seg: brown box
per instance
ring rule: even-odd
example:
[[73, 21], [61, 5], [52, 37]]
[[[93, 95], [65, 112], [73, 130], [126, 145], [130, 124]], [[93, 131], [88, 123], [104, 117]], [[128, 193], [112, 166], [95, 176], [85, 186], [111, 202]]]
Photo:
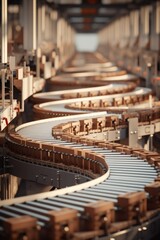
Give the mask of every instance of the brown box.
[[50, 216], [50, 231], [47, 231], [48, 238], [46, 239], [53, 240], [66, 239], [70, 239], [70, 238], [73, 234], [79, 230], [79, 226], [78, 211], [77, 211], [73, 209], [64, 208], [58, 211], [50, 211], [47, 215], [49, 218]]
[[27, 239], [31, 240], [32, 239], [38, 240], [37, 220], [37, 219], [34, 218], [29, 216], [20, 216], [22, 217], [12, 218], [6, 219], [6, 221], [4, 223], [4, 229], [8, 236], [8, 239], [13, 240], [17, 240], [21, 234], [25, 234], [27, 238]]
[[160, 208], [160, 182], [158, 181], [156, 181], [152, 183], [145, 186], [145, 191], [149, 193], [149, 197], [147, 202], [147, 206], [149, 210]]
[[119, 209], [120, 207], [119, 216], [119, 220], [125, 220], [140, 219], [140, 218], [145, 216], [146, 215], [147, 207], [147, 202], [146, 193], [144, 192], [135, 192], [131, 193], [127, 193], [123, 195], [119, 195], [118, 198], [118, 204], [117, 202]]
[[106, 226], [108, 229], [112, 222], [114, 222], [115, 218], [114, 203], [112, 202], [103, 201], [99, 201], [94, 203], [89, 203], [89, 204], [85, 206], [85, 215], [89, 217], [88, 226], [88, 230], [93, 231], [103, 229], [105, 232], [106, 230]]

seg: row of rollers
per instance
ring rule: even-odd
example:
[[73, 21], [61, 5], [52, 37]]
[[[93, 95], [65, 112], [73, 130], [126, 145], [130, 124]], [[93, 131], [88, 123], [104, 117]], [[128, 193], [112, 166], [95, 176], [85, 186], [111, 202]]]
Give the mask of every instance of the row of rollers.
[[49, 219], [42, 215], [49, 210], [58, 210], [65, 207], [75, 209], [79, 211], [79, 212], [83, 212], [84, 206], [88, 203], [94, 202], [99, 200], [103, 200], [116, 202], [118, 195], [133, 191], [144, 191], [144, 186], [151, 182], [156, 178], [157, 174], [156, 170], [152, 167], [148, 165], [145, 161], [131, 156], [105, 149], [97, 148], [89, 146], [70, 144], [66, 142], [58, 141], [58, 144], [73, 146], [73, 147], [87, 149], [104, 155], [108, 164], [110, 168], [111, 174], [109, 179], [98, 185], [90, 188], [64, 195], [46, 199], [40, 199], [36, 201], [17, 204], [13, 206], [5, 206], [0, 209], [1, 217], [1, 221], [3, 221], [8, 217], [16, 217], [20, 215], [28, 215], [37, 218], [39, 226], [44, 226]]

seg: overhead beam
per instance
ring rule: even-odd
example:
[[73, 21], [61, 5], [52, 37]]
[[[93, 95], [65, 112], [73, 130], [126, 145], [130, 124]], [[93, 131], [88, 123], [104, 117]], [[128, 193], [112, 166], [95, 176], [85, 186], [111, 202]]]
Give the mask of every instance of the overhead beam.
[[[56, 4], [55, 6], [58, 10], [62, 11], [66, 11], [68, 7], [69, 9], [74, 8], [81, 8], [79, 9], [88, 8], [94, 8], [98, 9], [101, 8], [116, 9], [126, 9], [126, 8], [130, 9], [131, 4], [129, 3], [125, 4], [127, 3], [123, 3], [102, 4], [103, 3], [93, 4], [84, 3], [80, 4]], [[136, 7], [134, 6], [136, 5], [132, 4], [133, 7]]]
[[69, 8], [97, 8], [95, 9], [101, 8], [116, 9], [120, 10], [121, 9], [127, 9], [129, 10], [136, 9], [142, 6], [150, 4], [154, 2], [156, 2], [159, 0], [132, 0], [131, 2], [119, 3], [111, 3], [107, 4], [101, 3], [102, 2], [92, 4], [90, 3], [85, 2], [85, 1], [80, 4], [64, 4], [52, 3], [52, 5], [55, 9], [56, 8], [61, 11], [66, 11], [68, 7]]
[[95, 24], [100, 26], [105, 24], [109, 22], [104, 21], [106, 22], [97, 22], [95, 21], [87, 23], [83, 21], [84, 22], [72, 22], [72, 26], [76, 25], [74, 26], [80, 25], [84, 25], [82, 26], [87, 25], [93, 26], [91, 25]]
[[98, 33], [96, 32], [100, 30], [99, 29], [89, 30], [80, 29], [76, 29], [74, 30], [78, 33], [85, 33], [85, 34], [89, 33], [87, 34], [92, 33]]
[[83, 18], [84, 17], [91, 18], [91, 19], [96, 17], [97, 18], [111, 18], [115, 16], [115, 14], [101, 14], [99, 13], [94, 15], [92, 14], [93, 15], [85, 14], [82, 15], [82, 13], [76, 14], [67, 14], [69, 13], [66, 14], [68, 19], [73, 18]]

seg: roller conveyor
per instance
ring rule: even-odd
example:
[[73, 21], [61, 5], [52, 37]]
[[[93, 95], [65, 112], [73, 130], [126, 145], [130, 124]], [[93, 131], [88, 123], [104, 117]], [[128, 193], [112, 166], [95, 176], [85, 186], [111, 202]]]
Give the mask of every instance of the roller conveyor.
[[73, 91], [67, 90], [56, 91], [39, 93], [33, 95], [32, 97], [32, 101], [37, 103], [40, 102], [46, 102], [55, 100], [66, 99], [82, 97], [86, 97], [92, 95], [92, 96], [103, 95], [111, 94], [116, 93], [124, 92], [124, 89], [126, 89], [126, 92], [131, 90], [135, 88], [135, 84], [109, 84], [105, 86], [104, 86], [88, 88], [72, 90]]
[[118, 196], [116, 195], [121, 193], [119, 191], [113, 192], [115, 191], [110, 191], [106, 189], [106, 191], [102, 191], [98, 189], [97, 191], [97, 189], [95, 190], [91, 188], [86, 189], [88, 190], [83, 190], [84, 192], [90, 194], [88, 195], [92, 194], [90, 195], [94, 194], [98, 194], [99, 196], [103, 196], [102, 197], [107, 195], [107, 197], [113, 197], [114, 195]]
[[[72, 196], [71, 194], [69, 195], [63, 195], [59, 197], [62, 199], [74, 200], [79, 201], [79, 197], [77, 196]], [[81, 202], [87, 203], [94, 202], [96, 201], [92, 200], [89, 198], [87, 199], [86, 197], [85, 199], [81, 198]]]
[[[80, 196], [78, 197], [83, 198], [88, 199], [88, 198], [96, 201], [100, 199], [105, 200], [110, 200], [110, 198], [106, 199], [108, 198], [103, 196], [104, 197], [100, 197], [94, 194], [90, 194], [89, 196], [89, 194], [84, 192], [85, 191], [80, 191], [82, 192], [76, 192], [75, 191], [74, 196]], [[114, 199], [113, 200], [114, 202]]]
[[[112, 169], [112, 161], [115, 169], [115, 164], [114, 160], [117, 159], [116, 162], [121, 161], [125, 163], [127, 167], [131, 160], [130, 155], [125, 155], [121, 153], [117, 153], [117, 152], [105, 149], [101, 149], [95, 148], [88, 146], [87, 149], [89, 149], [93, 152], [97, 150], [103, 155], [106, 157], [106, 161], [109, 161], [109, 165], [111, 170], [111, 174], [108, 180], [103, 183], [98, 185], [92, 189], [92, 188], [87, 189], [80, 192], [76, 192], [71, 194], [71, 200], [70, 198], [70, 194], [67, 195], [55, 197], [54, 199], [50, 198], [42, 200], [38, 200], [38, 203], [30, 202], [25, 204], [16, 204], [16, 210], [13, 206], [8, 210], [18, 212], [21, 214], [28, 214], [31, 216], [37, 216], [41, 220], [38, 215], [33, 214], [33, 212], [37, 212], [42, 214], [47, 212], [48, 209], [56, 209], [54, 210], [60, 209], [63, 207], [67, 207], [78, 210], [78, 211], [83, 212], [85, 208], [83, 208], [86, 204], [86, 202], [94, 202], [100, 199], [111, 201], [117, 203], [117, 197], [119, 194], [126, 193], [132, 191], [139, 191], [143, 190], [145, 184], [150, 181], [156, 177], [156, 172], [153, 168], [150, 178], [147, 173], [146, 176], [144, 174], [144, 179], [142, 177], [142, 172], [137, 170], [135, 167], [135, 174], [129, 174], [130, 167], [125, 169], [123, 164], [118, 166], [119, 170], [118, 171], [122, 172], [123, 170], [122, 177], [116, 181], [111, 178], [115, 173]], [[132, 157], [132, 164], [136, 165], [137, 162], [143, 164], [147, 169], [147, 163], [142, 160]], [[129, 176], [133, 175], [132, 177], [126, 178], [124, 177], [127, 170]], [[83, 198], [83, 203], [77, 202], [77, 198], [79, 199]], [[47, 209], [45, 210], [39, 209], [37, 204], [41, 204], [41, 208]], [[81, 145], [79, 149], [84, 148], [87, 146]], [[6, 206], [4, 210], [9, 209]], [[75, 144], [71, 144], [71, 146], [75, 146]], [[118, 178], [116, 171], [116, 179]], [[137, 175], [139, 171], [141, 175]], [[101, 187], [105, 187], [102, 191]], [[47, 219], [42, 219], [43, 220], [49, 220]], [[31, 210], [34, 210], [30, 213], [30, 212]], [[146, 177], [146, 181], [144, 180]], [[67, 145], [70, 146], [70, 144]], [[148, 170], [149, 171], [150, 167]], [[105, 189], [106, 186], [106, 191]], [[116, 189], [117, 186], [117, 191]]]
[[[0, 30], [2, 36], [0, 73], [2, 88], [0, 109], [1, 131], [9, 125], [0, 142], [5, 147], [3, 159], [0, 168], [8, 168], [8, 173], [17, 178], [24, 178], [16, 195], [21, 195], [21, 187], [26, 183], [26, 188], [22, 190], [22, 195], [26, 190], [26, 196], [13, 199], [8, 199], [0, 201], [0, 239], [5, 240], [108, 240], [158, 240], [160, 235], [160, 156], [154, 143], [154, 135], [160, 132], [160, 120], [159, 81], [160, 26], [159, 21], [160, 5], [159, 1], [147, 1], [93, 0], [79, 1], [67, 0], [63, 1], [43, 0], [15, 1], [3, 0], [0, 7], [2, 16]], [[97, 33], [98, 37], [97, 53], [77, 52], [74, 43], [77, 33]], [[4, 175], [8, 189], [2, 189], [0, 180], [0, 191], [3, 199], [15, 194], [15, 186], [9, 183], [10, 179]], [[30, 122], [14, 127], [21, 122], [27, 121], [28, 117], [38, 121]], [[10, 85], [9, 93], [5, 94], [5, 88]], [[30, 190], [41, 193], [29, 195]], [[49, 92], [44, 91], [44, 81]], [[30, 96], [38, 90], [43, 92]], [[28, 112], [28, 107], [33, 112], [30, 116]], [[18, 119], [10, 123], [17, 115]], [[3, 114], [5, 108], [8, 112]]]
[[[143, 176], [143, 171], [145, 175], [145, 172], [147, 175], [147, 171], [149, 173], [148, 174], [152, 176], [154, 173], [153, 174], [149, 172], [151, 171], [149, 169], [148, 171], [145, 169], [143, 170], [141, 167], [141, 173]], [[134, 169], [135, 171], [135, 168], [123, 168], [124, 173], [126, 170], [130, 175], [130, 171], [131, 173]], [[117, 170], [117, 168], [110, 167], [110, 168], [112, 172], [117, 173], [121, 171], [122, 170]], [[136, 168], [137, 173], [140, 172], [140, 169], [138, 169]], [[134, 172], [133, 173], [134, 175]]]
[[[117, 97], [117, 99], [127, 96], [125, 97], [135, 96], [137, 97], [142, 95], [146, 96], [150, 94], [151, 94], [151, 90], [149, 89], [136, 88], [135, 90], [130, 92], [131, 93], [115, 94], [111, 95], [113, 96], [97, 96], [84, 98], [80, 98], [68, 100], [64, 100], [45, 103], [43, 103], [34, 106], [35, 117], [36, 119], [40, 118], [44, 118], [43, 115], [47, 117], [52, 116], [52, 117], [57, 115], [58, 116], [68, 115], [81, 113], [89, 111], [96, 111], [97, 108], [91, 107], [90, 105], [90, 101], [92, 106], [92, 102], [93, 100], [93, 107], [96, 102], [98, 108], [100, 111], [100, 102], [102, 101], [107, 104], [103, 109], [107, 110], [107, 109], [111, 110], [113, 106], [113, 110], [115, 111], [115, 106], [114, 108], [113, 103]], [[148, 100], [144, 103], [138, 102], [138, 104], [134, 103], [137, 105], [130, 104], [129, 108], [131, 109], [138, 108], [142, 108], [147, 107], [145, 108], [150, 108], [150, 104]], [[128, 107], [122, 105], [122, 109], [128, 109]], [[51, 111], [49, 113], [43, 112], [47, 110], [47, 111]], [[85, 108], [80, 105], [86, 105], [86, 107]]]
[[[140, 184], [140, 179], [137, 179], [136, 177], [136, 181], [135, 179], [133, 183], [133, 178], [121, 179], [119, 177], [115, 178], [113, 176], [111, 180], [111, 177], [109, 180], [108, 178], [107, 184], [107, 188], [110, 187], [112, 187], [112, 185], [121, 185], [125, 187], [125, 185], [128, 189], [129, 188], [128, 185], [128, 183], [130, 187], [138, 187], [136, 188], [141, 187], [143, 188], [144, 185], [141, 183]], [[106, 183], [103, 183], [102, 183], [102, 185], [104, 184], [106, 187]], [[127, 179], [127, 184], [125, 184], [125, 183]]]
[[[31, 211], [27, 210], [23, 210], [21, 207], [21, 204], [19, 207], [17, 204], [13, 206], [5, 206], [4, 209], [9, 211], [12, 212], [12, 211], [16, 213], [19, 213], [19, 215], [27, 215], [25, 214], [29, 215], [28, 214], [41, 220], [42, 221], [47, 221], [50, 219], [44, 216], [40, 213], [39, 214], [35, 213], [34, 213]], [[25, 205], [24, 203], [24, 207], [25, 209]]]
[[106, 189], [98, 187], [98, 188], [95, 187], [94, 189], [93, 186], [90, 190], [90, 188], [86, 190], [90, 191], [103, 193], [117, 195], [117, 194], [121, 194], [124, 192], [121, 190], [117, 190], [119, 189], [113, 190], [111, 190], [111, 188], [109, 192], [109, 188], [106, 188]]
[[[112, 73], [111, 71], [102, 73], [94, 71], [92, 72], [76, 73], [71, 75], [65, 76], [62, 75], [54, 77], [49, 80], [49, 87], [52, 91], [54, 88], [52, 87], [56, 86], [60, 88], [61, 89], [67, 88], [68, 86], [71, 88], [78, 88], [82, 87], [82, 88], [91, 86], [95, 87], [96, 86], [100, 86], [113, 83], [116, 84], [121, 83], [123, 84], [127, 82], [134, 83], [138, 84], [136, 83], [140, 80], [135, 75], [129, 74], [125, 74], [127, 73], [123, 70], [119, 70]], [[118, 80], [118, 76], [121, 76], [120, 80], [119, 78]]]
[[90, 197], [96, 200], [96, 201], [100, 200], [111, 201], [115, 203], [117, 202], [117, 200], [115, 196], [107, 194], [105, 195], [106, 194], [102, 194], [96, 193], [96, 195], [95, 197], [95, 193], [87, 192], [88, 191], [84, 192], [86, 191], [82, 192], [82, 194], [85, 194], [81, 196], [84, 196], [89, 195], [89, 197]]
[[[37, 217], [38, 221], [37, 224], [42, 227], [44, 227], [50, 219], [45, 217], [48, 211], [52, 210], [57, 211], [63, 211], [63, 208], [67, 208], [72, 209], [79, 212], [81, 217], [82, 215], [83, 217], [87, 204], [95, 204], [99, 201], [108, 201], [113, 203], [117, 205], [119, 200], [118, 199], [119, 196], [133, 192], [139, 192], [144, 191], [144, 187], [149, 183], [153, 181], [157, 176], [157, 170], [153, 166], [151, 167], [146, 160], [142, 159], [138, 155], [137, 157], [114, 150], [92, 146], [88, 146], [85, 144], [78, 144], [71, 142], [71, 143], [64, 141], [50, 138], [49, 141], [50, 143], [61, 146], [61, 147], [65, 146], [71, 148], [82, 151], [90, 151], [93, 153], [99, 154], [103, 156], [110, 169], [110, 173], [109, 177], [100, 183], [95, 186], [84, 189], [61, 195], [61, 194], [54, 197], [49, 197], [41, 199], [37, 199], [37, 201], [28, 201], [16, 204], [9, 206], [2, 206], [2, 209], [15, 213], [21, 214], [26, 214], [32, 217]], [[21, 129], [17, 130], [21, 133], [23, 132], [23, 137], [29, 136], [28, 131]], [[43, 134], [42, 130], [43, 139], [44, 143], [48, 141]], [[24, 127], [31, 128], [30, 123], [29, 126], [24, 125]], [[51, 128], [54, 125], [50, 123], [49, 127]], [[31, 131], [32, 139], [34, 138], [33, 133]], [[116, 206], [115, 208], [116, 212], [118, 209]], [[40, 139], [40, 133], [38, 138]], [[34, 137], [37, 139], [37, 136]]]
[[[134, 192], [137, 191], [142, 191], [144, 189], [144, 185], [140, 185], [140, 186], [135, 183], [130, 183], [129, 181], [127, 185], [125, 182], [129, 180], [127, 179], [125, 179], [125, 181], [119, 181], [118, 183], [116, 182], [109, 182], [109, 186], [106, 187], [112, 186], [111, 187], [113, 188], [117, 186], [119, 186], [120, 190], [122, 187], [122, 189], [126, 189], [126, 190], [130, 188], [130, 191]], [[129, 188], [128, 186], [129, 183]]]
[[1, 220], [5, 219], [5, 217], [17, 217], [20, 215], [10, 212], [9, 212], [6, 210], [1, 209], [0, 212], [3, 216], [6, 216], [2, 218], [4, 219]]
[[[106, 146], [101, 147], [96, 141], [98, 139], [99, 129], [95, 130], [95, 142], [91, 143], [93, 139], [90, 132], [84, 134], [78, 141], [73, 138], [77, 136], [72, 133], [72, 128], [68, 127], [69, 131], [67, 137], [71, 136], [72, 141], [63, 139], [63, 134], [57, 138], [52, 134], [52, 129], [60, 124], [65, 130], [65, 125], [68, 121], [73, 122], [80, 121], [84, 123], [80, 128], [85, 129], [85, 121], [90, 121], [91, 118], [94, 119], [92, 123], [97, 123], [99, 118], [107, 117], [112, 120], [107, 122], [108, 126], [114, 131], [122, 131], [116, 129], [117, 127], [111, 125], [114, 121], [113, 114], [106, 114], [105, 112], [89, 113], [88, 110], [83, 109], [86, 113], [76, 116], [54, 118], [54, 119], [41, 120], [25, 124], [17, 128], [14, 135], [8, 136], [7, 140], [8, 144], [8, 153], [13, 159], [17, 157], [20, 161], [25, 161], [25, 157], [28, 162], [39, 164], [39, 160], [41, 160], [41, 164], [56, 167], [60, 177], [62, 167], [64, 171], [75, 173], [75, 186], [62, 189], [55, 189], [54, 191], [34, 196], [29, 196], [24, 199], [14, 200], [10, 202], [5, 202], [1, 204], [2, 211], [17, 214], [22, 217], [25, 215], [37, 219], [37, 224], [43, 228], [50, 225], [52, 220], [54, 221], [53, 225], [63, 229], [58, 231], [65, 231], [65, 226], [70, 224], [69, 220], [73, 221], [71, 217], [74, 212], [69, 212], [66, 220], [65, 211], [75, 211], [74, 217], [81, 221], [85, 219], [99, 219], [96, 225], [103, 224], [103, 217], [106, 213], [110, 219], [110, 212], [115, 211], [116, 217], [116, 223], [121, 231], [135, 224], [139, 224], [139, 218], [144, 215], [142, 222], [149, 219], [145, 209], [145, 202], [150, 194], [144, 193], [146, 185], [154, 181], [158, 176], [158, 172], [156, 168], [148, 164], [147, 158], [143, 158], [140, 154], [136, 155], [123, 151], [117, 151], [116, 147], [111, 149]], [[76, 100], [63, 100], [56, 106], [56, 101], [52, 104], [63, 113], [71, 110], [68, 107], [73, 101], [89, 101], [97, 99], [104, 100], [105, 96], [94, 97]], [[88, 233], [91, 229], [98, 238], [101, 234], [108, 236], [104, 227], [99, 227], [96, 233], [93, 227], [87, 230]], [[106, 98], [113, 100], [116, 97], [133, 96], [134, 91], [129, 93], [112, 95]], [[78, 184], [82, 175], [88, 176], [91, 180], [82, 184]], [[140, 208], [142, 212], [140, 215], [134, 210], [144, 201], [144, 207]], [[137, 89], [134, 95], [143, 94], [143, 90]], [[82, 110], [71, 109], [72, 113], [81, 113]], [[46, 103], [45, 111], [51, 110], [50, 106]], [[100, 139], [99, 144], [107, 144], [104, 139]], [[130, 221], [124, 227], [121, 220]], [[124, 120], [119, 113], [115, 116], [120, 119], [119, 121]], [[9, 220], [9, 215], [5, 214], [5, 219]], [[76, 240], [79, 233], [76, 230], [75, 235]], [[150, 91], [144, 90], [145, 94], [150, 94]], [[123, 201], [128, 201], [124, 208]], [[115, 220], [112, 220], [108, 226], [112, 225]], [[114, 226], [112, 231], [109, 226], [111, 233], [115, 232]], [[22, 149], [23, 157], [20, 150], [18, 153], [18, 148]], [[64, 109], [66, 104], [68, 105], [65, 111]], [[79, 130], [79, 134], [85, 130]], [[128, 131], [125, 130], [125, 138]], [[124, 138], [120, 134], [120, 140]], [[125, 216], [121, 219], [119, 215]], [[122, 214], [118, 211], [125, 211]], [[59, 221], [58, 215], [61, 216]], [[103, 203], [105, 207], [103, 211]], [[125, 126], [126, 130], [129, 127]]]
[[[0, 217], [0, 222], [4, 222], [5, 220], [5, 218], [1, 216]], [[0, 227], [0, 230], [2, 230], [2, 227]]]
[[61, 209], [60, 208], [56, 207], [53, 208], [53, 206], [51, 206], [41, 203], [38, 201], [32, 201], [34, 202], [29, 202], [25, 203], [29, 206], [30, 206], [38, 208], [38, 207], [42, 209], [45, 209], [49, 211], [50, 210], [54, 210], [52, 209], [57, 210]]
[[61, 207], [53, 206], [54, 205], [50, 206], [51, 205], [47, 204], [47, 200], [45, 199], [39, 199], [35, 202], [37, 202], [43, 205], [44, 206], [48, 206], [52, 208], [52, 210], [59, 210], [60, 208]]
[[46, 205], [47, 204], [61, 208], [67, 207], [68, 208], [72, 208], [77, 210], [81, 212], [82, 210], [83, 212], [83, 207], [77, 206], [79, 205], [75, 206], [76, 205], [76, 201], [75, 200], [75, 205], [71, 206], [73, 205], [68, 203], [63, 203], [59, 201], [57, 201], [57, 198], [53, 199], [50, 198], [50, 199], [45, 200]]
[[[139, 162], [139, 158], [137, 156], [137, 158], [132, 156], [121, 154], [117, 155], [119, 154], [115, 152], [114, 151], [112, 156], [112, 153], [106, 154], [108, 157], [107, 161], [113, 161], [113, 165], [115, 162], [115, 164], [119, 162], [121, 161], [122, 165], [124, 162], [124, 165], [126, 161], [129, 161], [129, 163], [133, 163], [134, 164], [135, 162], [135, 165], [137, 161], [137, 163]], [[140, 162], [143, 164], [144, 163], [145, 165], [145, 161], [144, 160]], [[120, 158], [120, 161], [119, 160]]]
[[[105, 189], [110, 190], [111, 190], [112, 192], [113, 188], [112, 186], [108, 186], [107, 184], [107, 187], [105, 183], [104, 185], [102, 184], [98, 185], [100, 186], [96, 186], [91, 189], [98, 189], [100, 192], [101, 190], [105, 192], [107, 190]], [[132, 190], [128, 187], [128, 190], [127, 189], [127, 187], [122, 188], [121, 186], [121, 188], [117, 186], [117, 188], [115, 185], [114, 190], [118, 192], [119, 191], [122, 195], [122, 193], [126, 193], [128, 191], [129, 192]]]
[[[114, 152], [110, 150], [105, 149], [105, 150], [100, 149], [92, 148], [89, 146], [87, 147], [82, 145], [78, 148], [89, 149], [92, 151], [94, 151], [100, 153], [104, 156], [106, 156], [106, 160], [108, 164], [109, 162], [110, 169], [112, 173], [116, 173], [116, 177], [117, 176], [121, 173], [122, 169], [121, 168], [123, 167], [123, 175], [124, 176], [128, 174], [131, 176], [133, 175], [136, 177], [138, 176], [134, 175], [133, 169], [134, 171], [135, 169], [137, 173], [141, 173], [141, 178], [143, 177], [148, 179], [151, 175], [151, 177], [156, 176], [154, 167], [151, 171], [151, 167], [150, 167], [144, 163], [144, 165], [142, 161], [143, 166], [141, 165], [139, 159], [135, 158], [134, 157], [130, 158], [130, 155], [125, 155], [120, 153]], [[75, 146], [76, 148], [79, 146], [75, 145], [71, 145], [72, 147]], [[130, 166], [131, 163], [134, 166]], [[123, 165], [124, 162], [124, 165], [125, 166], [121, 166]], [[127, 165], [126, 169], [125, 167], [124, 167]], [[70, 146], [70, 144], [67, 145]], [[117, 157], [117, 162], [116, 160]], [[137, 165], [138, 162], [138, 167]], [[139, 168], [140, 166], [140, 170]], [[142, 171], [143, 169], [143, 173]]]
[[79, 207], [83, 207], [87, 204], [82, 202], [71, 200], [72, 199], [67, 199], [61, 198], [61, 196], [58, 197], [55, 198], [57, 199], [48, 198], [48, 200], [55, 201], [59, 200], [57, 201], [60, 203], [62, 203], [71, 205], [75, 206], [74, 205]]
[[[71, 194], [71, 200], [73, 195], [73, 197], [78, 197], [80, 198], [78, 199], [83, 198], [84, 202], [85, 200], [88, 201], [88, 199], [94, 202], [98, 199], [96, 197], [96, 200], [92, 200], [95, 199], [95, 198], [90, 197], [92, 196], [87, 197], [87, 195], [83, 195], [82, 191], [81, 193], [75, 192], [73, 194], [72, 192], [69, 196], [69, 198]], [[40, 199], [40, 201], [45, 203], [47, 201], [43, 200], [41, 201]], [[69, 195], [63, 195], [63, 197], [67, 196]]]
[[117, 172], [115, 178], [114, 175], [109, 178], [113, 179], [112, 178], [114, 179], [117, 178], [115, 179], [120, 178], [123, 182], [124, 178], [125, 180], [132, 179], [137, 178], [135, 179], [141, 180], [145, 182], [145, 179], [149, 180], [147, 181], [154, 179], [154, 177], [157, 175], [152, 175], [148, 177], [146, 176], [148, 175], [142, 176], [141, 175], [137, 173], [138, 174], [124, 174], [126, 173], [122, 174], [124, 173], [120, 174], [121, 173], [117, 174]]
[[39, 214], [44, 215], [47, 213], [47, 210], [44, 210], [40, 208], [34, 206], [34, 207], [31, 206], [27, 204], [27, 202], [24, 204], [16, 204], [15, 206], [21, 209], [28, 210]]
[[116, 76], [104, 78], [104, 80], [107, 80], [112, 82], [117, 81], [122, 81], [120, 80], [124, 81], [127, 80], [132, 80], [136, 77], [132, 74], [127, 74], [120, 76]]

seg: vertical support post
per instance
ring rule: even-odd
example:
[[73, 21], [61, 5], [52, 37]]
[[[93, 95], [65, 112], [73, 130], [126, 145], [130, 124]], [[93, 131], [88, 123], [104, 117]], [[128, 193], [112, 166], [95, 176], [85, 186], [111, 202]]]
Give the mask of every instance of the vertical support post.
[[129, 118], [128, 121], [128, 133], [129, 147], [136, 147], [138, 144], [138, 118], [134, 117], [136, 118]]
[[23, 22], [24, 28], [24, 49], [31, 51], [36, 50], [36, 34], [37, 36], [36, 27], [36, 12], [37, 14], [36, 5], [36, 0], [26, 0], [28, 1], [23, 1], [24, 5], [24, 14], [23, 12], [24, 18], [24, 24]]
[[38, 37], [37, 42], [38, 46], [41, 44], [44, 39], [45, 35], [45, 7], [44, 2], [41, 1], [40, 3], [38, 0], [38, 21], [37, 25], [38, 27], [38, 31], [37, 35]]
[[57, 171], [57, 187], [59, 190], [61, 186], [61, 182], [60, 173], [61, 172]]
[[152, 110], [153, 105], [153, 101], [151, 93], [149, 96], [149, 106]]
[[51, 39], [50, 35], [51, 37], [51, 22], [50, 13], [50, 9], [46, 7], [45, 20], [46, 24], [45, 22], [46, 26], [45, 24], [45, 40], [50, 41]]
[[38, 79], [40, 76], [40, 61], [41, 53], [41, 49], [39, 48], [37, 48], [37, 50], [36, 54], [37, 52], [36, 57], [36, 61], [37, 59], [36, 64], [36, 75]]
[[57, 33], [57, 22], [58, 14], [56, 10], [52, 10], [51, 16], [52, 24], [52, 33], [51, 38], [52, 36], [52, 41], [54, 44], [55, 45], [56, 45]]
[[2, 78], [2, 109], [6, 108], [5, 107], [5, 69], [3, 69], [1, 70]]
[[153, 151], [153, 137], [152, 133], [149, 137], [149, 150], [152, 151]]
[[153, 75], [156, 76], [158, 75], [158, 66], [157, 68], [158, 64], [158, 56], [156, 54], [155, 58], [154, 67], [154, 71]]
[[2, 37], [1, 48], [2, 54], [1, 52], [2, 57], [1, 55], [2, 59], [2, 63], [5, 64], [7, 63], [8, 50], [7, 45], [7, 0], [0, 0], [2, 1], [1, 4], [2, 4], [1, 13], [2, 18], [1, 21]]
[[[2, 33], [1, 50], [1, 60], [2, 64], [6, 64], [7, 62], [8, 53], [7, 50], [8, 52], [7, 43], [7, 0], [2, 0], [1, 3], [1, 29]], [[5, 71], [6, 70], [2, 69], [2, 99], [2, 107], [4, 110], [5, 106]]]
[[61, 50], [62, 43], [62, 39], [61, 35], [62, 29], [62, 18], [58, 18], [57, 23], [57, 53], [55, 65], [56, 70], [58, 70], [60, 66], [61, 62], [61, 54], [62, 50], [61, 52], [62, 48]]
[[10, 88], [10, 103], [12, 106], [13, 109], [13, 71], [11, 71], [11, 75]]
[[147, 73], [146, 82], [146, 86], [147, 88], [151, 88], [152, 87], [151, 84], [152, 70], [152, 64], [148, 63], [147, 66]]
[[147, 136], [147, 140], [145, 146], [144, 144], [144, 149], [148, 151], [153, 151], [153, 135], [151, 134]]
[[9, 66], [11, 73], [10, 88], [10, 104], [13, 105], [13, 72], [15, 68], [15, 57], [14, 56], [10, 56], [9, 59]]

